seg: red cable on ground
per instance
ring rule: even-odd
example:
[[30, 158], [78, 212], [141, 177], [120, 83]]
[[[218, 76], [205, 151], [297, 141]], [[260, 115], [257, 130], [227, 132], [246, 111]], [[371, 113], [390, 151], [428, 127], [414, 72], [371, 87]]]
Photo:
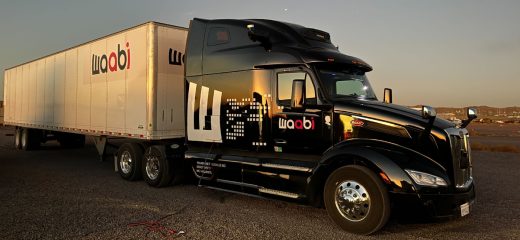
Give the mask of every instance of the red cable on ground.
[[152, 221], [146, 221], [131, 223], [127, 225], [130, 227], [136, 227], [143, 226], [149, 232], [157, 232], [164, 236], [164, 237], [168, 237], [169, 239], [173, 239], [178, 236], [185, 233], [184, 231], [176, 231], [172, 229], [166, 227], [161, 224], [160, 221], [161, 220], [157, 221], [150, 220]]

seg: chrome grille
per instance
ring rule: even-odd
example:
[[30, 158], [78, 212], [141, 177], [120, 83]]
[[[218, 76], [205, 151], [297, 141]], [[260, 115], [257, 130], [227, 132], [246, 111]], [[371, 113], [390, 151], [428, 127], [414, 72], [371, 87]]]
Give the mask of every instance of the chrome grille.
[[451, 128], [446, 130], [448, 132], [450, 141], [451, 149], [451, 153], [453, 164], [453, 178], [456, 188], [466, 189], [471, 184], [472, 180], [472, 174], [471, 153], [469, 139], [469, 135], [466, 129]]

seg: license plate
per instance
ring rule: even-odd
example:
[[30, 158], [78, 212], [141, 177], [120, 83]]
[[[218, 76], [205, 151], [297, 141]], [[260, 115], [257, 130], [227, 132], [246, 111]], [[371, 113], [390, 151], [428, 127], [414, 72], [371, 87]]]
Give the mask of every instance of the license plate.
[[470, 211], [469, 203], [465, 203], [460, 206], [460, 211], [461, 217], [468, 215]]

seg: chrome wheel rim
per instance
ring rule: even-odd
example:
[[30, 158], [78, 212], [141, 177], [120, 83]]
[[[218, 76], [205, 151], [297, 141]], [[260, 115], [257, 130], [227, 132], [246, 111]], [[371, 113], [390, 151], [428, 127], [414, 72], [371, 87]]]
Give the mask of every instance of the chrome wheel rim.
[[125, 174], [129, 174], [131, 172], [132, 168], [132, 164], [133, 160], [129, 151], [124, 151], [121, 155], [120, 167], [122, 172]]
[[361, 221], [366, 218], [371, 208], [371, 204], [370, 197], [365, 187], [359, 183], [351, 180], [346, 180], [337, 185], [335, 192], [335, 205], [337, 209], [342, 216], [350, 221], [356, 222]]
[[146, 168], [145, 166], [146, 173], [149, 179], [152, 180], [156, 180], [158, 177], [160, 171], [159, 170], [160, 166], [158, 157], [157, 156], [149, 155], [146, 158]]

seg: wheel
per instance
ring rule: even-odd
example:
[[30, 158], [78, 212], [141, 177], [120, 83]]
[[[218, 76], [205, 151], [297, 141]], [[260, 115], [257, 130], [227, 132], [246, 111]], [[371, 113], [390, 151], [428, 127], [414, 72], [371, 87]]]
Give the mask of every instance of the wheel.
[[33, 140], [31, 138], [30, 129], [26, 128], [23, 128], [21, 132], [21, 137], [20, 142], [21, 140], [20, 146], [22, 150], [27, 151], [32, 150], [32, 144], [31, 144]]
[[328, 178], [325, 184], [324, 193], [324, 203], [327, 211], [332, 220], [343, 229], [349, 232], [367, 235], [377, 231], [386, 224], [390, 215], [390, 203], [387, 190], [379, 178], [370, 170], [365, 167], [355, 165], [351, 166], [344, 166], [334, 171]]
[[140, 167], [142, 163], [143, 156], [143, 152], [142, 147], [135, 143], [124, 143], [119, 149], [117, 153], [117, 168], [122, 178], [131, 181], [139, 180], [141, 177], [141, 172]]
[[144, 156], [142, 167], [142, 171], [143, 177], [147, 183], [151, 186], [156, 187], [163, 187], [168, 185], [171, 183], [173, 176], [173, 168], [171, 162], [167, 158], [163, 146], [151, 146], [146, 149]]
[[16, 128], [15, 133], [15, 148], [17, 149], [21, 149], [21, 141], [22, 129], [20, 128]]

